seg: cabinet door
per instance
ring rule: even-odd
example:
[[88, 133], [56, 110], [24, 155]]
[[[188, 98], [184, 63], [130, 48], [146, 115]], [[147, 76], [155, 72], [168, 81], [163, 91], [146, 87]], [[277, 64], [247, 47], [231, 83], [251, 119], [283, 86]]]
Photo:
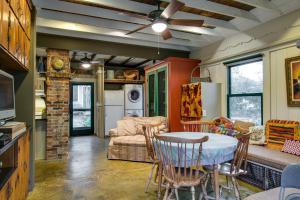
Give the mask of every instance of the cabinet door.
[[156, 87], [156, 74], [155, 72], [153, 73], [149, 73], [147, 76], [147, 82], [148, 100], [148, 114], [151, 118], [151, 116], [156, 116], [157, 113], [155, 112], [157, 111], [156, 106], [156, 93], [155, 95]]
[[26, 1], [24, 5], [25, 13], [25, 28], [26, 26], [25, 31], [27, 36], [30, 40], [31, 34], [30, 36], [31, 32], [31, 12], [29, 7]]
[[30, 49], [31, 51], [30, 47], [31, 43], [30, 45], [30, 40], [26, 37], [24, 37], [25, 47], [25, 55], [24, 62], [26, 63], [24, 63], [27, 68], [29, 68], [30, 64]]
[[157, 110], [157, 114], [160, 116], [167, 116], [167, 96], [168, 98], [167, 91], [167, 68], [160, 68], [162, 69], [158, 69], [157, 74]]
[[8, 38], [9, 36], [8, 43], [8, 48], [11, 53], [11, 54], [15, 56], [16, 54], [16, 37], [18, 33], [19, 32], [15, 29], [17, 28], [16, 23], [17, 21], [13, 12], [12, 11], [11, 9], [9, 12], [9, 19], [8, 24], [9, 22], [8, 28], [9, 26], [8, 31]]
[[9, 15], [10, 11], [9, 10], [9, 6], [6, 0], [1, 0], [2, 2], [2, 19], [1, 28], [2, 32], [1, 37], [1, 45], [6, 49], [8, 49], [8, 43], [9, 37], [8, 38], [9, 21]]

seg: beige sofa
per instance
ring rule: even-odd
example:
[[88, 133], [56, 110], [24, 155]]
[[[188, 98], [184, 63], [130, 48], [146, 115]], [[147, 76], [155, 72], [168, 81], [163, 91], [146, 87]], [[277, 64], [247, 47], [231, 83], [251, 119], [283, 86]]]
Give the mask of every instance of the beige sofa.
[[168, 130], [167, 119], [164, 117], [157, 116], [159, 117], [126, 117], [121, 120], [117, 121], [117, 127], [110, 130], [109, 134], [110, 136], [110, 140], [108, 150], [107, 158], [109, 159], [126, 160], [131, 161], [148, 162], [150, 161], [147, 152], [145, 138], [143, 134], [142, 127], [143, 124], [154, 124], [161, 123], [160, 132], [167, 132]]

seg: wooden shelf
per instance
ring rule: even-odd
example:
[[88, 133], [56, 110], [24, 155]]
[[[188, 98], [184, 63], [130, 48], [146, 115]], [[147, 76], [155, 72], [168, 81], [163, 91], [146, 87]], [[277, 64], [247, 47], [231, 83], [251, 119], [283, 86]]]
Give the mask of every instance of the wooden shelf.
[[22, 133], [21, 133], [17, 136], [4, 146], [0, 149], [0, 155], [1, 155], [5, 152], [18, 141], [18, 139], [22, 137], [22, 136], [26, 134], [26, 130]]
[[[25, 72], [28, 71], [28, 68], [27, 68], [18, 60], [8, 51], [1, 45], [0, 46], [0, 61], [1, 65], [0, 68], [3, 69], [14, 72], [17, 71], [21, 71]], [[6, 64], [1, 64], [4, 63]]]
[[104, 83], [107, 84], [144, 84], [145, 81], [141, 80], [124, 80], [115, 79], [111, 80], [105, 80]]

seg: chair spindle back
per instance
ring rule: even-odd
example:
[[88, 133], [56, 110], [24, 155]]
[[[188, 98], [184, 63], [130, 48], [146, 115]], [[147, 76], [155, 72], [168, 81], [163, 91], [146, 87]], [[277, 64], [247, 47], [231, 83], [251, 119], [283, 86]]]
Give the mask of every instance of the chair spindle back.
[[248, 134], [243, 134], [237, 135], [238, 143], [237, 148], [234, 155], [234, 159], [232, 160], [231, 169], [231, 173], [235, 171], [237, 173], [239, 172], [242, 167], [243, 167], [243, 170], [246, 171], [248, 154], [248, 149], [250, 137], [250, 133], [246, 133]]
[[196, 121], [181, 121], [181, 123], [183, 127], [184, 131], [189, 132], [208, 132], [208, 133], [212, 132], [211, 129], [214, 124], [213, 121], [198, 120]]
[[163, 124], [161, 123], [158, 123], [154, 124], [144, 124], [143, 127], [143, 131], [145, 138], [147, 151], [149, 158], [153, 161], [157, 160], [157, 157], [153, 146], [153, 142], [154, 134], [159, 134], [160, 132], [160, 126]]
[[200, 183], [201, 171], [201, 163], [202, 147], [203, 143], [208, 140], [208, 136], [198, 139], [185, 139], [174, 137], [159, 135], [155, 134], [154, 144], [157, 149], [158, 155], [162, 163], [164, 171], [164, 176], [169, 182], [183, 186], [187, 186], [196, 185]]

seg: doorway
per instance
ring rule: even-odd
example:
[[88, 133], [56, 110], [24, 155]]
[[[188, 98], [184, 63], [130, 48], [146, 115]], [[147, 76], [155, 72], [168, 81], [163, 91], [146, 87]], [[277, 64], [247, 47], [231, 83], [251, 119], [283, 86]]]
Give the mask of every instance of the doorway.
[[94, 133], [94, 83], [78, 83], [73, 82], [72, 84], [71, 82], [70, 97], [70, 136], [76, 136], [93, 135]]

